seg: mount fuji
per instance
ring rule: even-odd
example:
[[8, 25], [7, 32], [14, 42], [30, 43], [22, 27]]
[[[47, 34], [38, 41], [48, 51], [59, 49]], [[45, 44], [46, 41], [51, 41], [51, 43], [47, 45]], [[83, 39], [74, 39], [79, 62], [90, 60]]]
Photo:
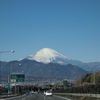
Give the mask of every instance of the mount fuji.
[[45, 63], [45, 64], [52, 63], [66, 64], [74, 64], [74, 65], [82, 63], [81, 61], [73, 60], [63, 55], [52, 49], [48, 48], [44, 48], [40, 50], [34, 54], [28, 56], [24, 59], [32, 60], [36, 60], [34, 61]]
[[2, 67], [2, 71], [1, 76], [4, 77], [5, 77], [4, 74], [6, 74], [6, 78], [10, 73], [11, 75], [11, 70], [10, 70], [12, 67], [12, 71], [13, 73], [20, 72], [24, 72], [24, 73], [27, 78], [28, 79], [32, 79], [36, 78], [36, 79], [41, 77], [45, 79], [46, 78], [54, 78], [52, 79], [58, 78], [62, 78], [71, 79], [69, 78], [76, 79], [80, 77], [79, 75], [81, 75], [79, 74], [83, 75], [87, 74], [87, 70], [86, 72], [85, 70], [81, 68], [76, 65], [77, 63], [81, 63], [80, 61], [74, 60], [71, 59], [63, 55], [52, 49], [48, 48], [44, 48], [34, 54], [30, 55], [23, 59], [19, 60], [18, 60], [7, 62], [6, 63], [0, 62]]

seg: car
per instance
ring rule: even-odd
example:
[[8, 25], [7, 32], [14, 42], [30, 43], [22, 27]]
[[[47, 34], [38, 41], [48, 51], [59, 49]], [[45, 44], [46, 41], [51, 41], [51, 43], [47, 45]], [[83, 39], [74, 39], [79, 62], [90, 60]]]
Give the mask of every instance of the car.
[[26, 95], [30, 94], [28, 93], [30, 92], [26, 92]]
[[44, 96], [46, 93], [46, 91], [44, 91]]
[[52, 91], [46, 91], [45, 94], [45, 96], [52, 96]]

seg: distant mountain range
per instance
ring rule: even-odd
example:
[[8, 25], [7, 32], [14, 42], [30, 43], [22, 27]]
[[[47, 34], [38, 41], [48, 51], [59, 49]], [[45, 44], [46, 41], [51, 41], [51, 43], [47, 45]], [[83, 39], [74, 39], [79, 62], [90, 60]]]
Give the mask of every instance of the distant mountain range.
[[1, 77], [3, 78], [2, 80], [12, 73], [15, 73], [24, 72], [25, 75], [27, 79], [33, 79], [35, 77], [54, 78], [70, 79], [74, 79], [73, 80], [77, 79], [82, 75], [88, 74], [87, 73], [87, 71], [83, 70], [83, 69], [76, 66], [70, 64], [66, 65], [62, 65], [55, 63], [50, 63], [46, 64], [39, 62], [38, 62], [34, 60], [22, 59], [24, 60], [18, 61], [13, 61], [5, 63], [0, 64], [2, 65]]
[[35, 53], [26, 57], [27, 58], [22, 58], [25, 59], [34, 60], [38, 62], [41, 62], [46, 64], [51, 63], [56, 63], [64, 65], [70, 64], [75, 65], [79, 67], [84, 69], [85, 70], [93, 72], [95, 68], [95, 71], [99, 71], [100, 69], [100, 62], [83, 63], [83, 62], [77, 60], [73, 60], [63, 55], [52, 49], [48, 48], [44, 48]]
[[28, 56], [20, 60], [13, 61], [7, 62], [0, 62], [1, 68], [0, 67], [1, 77], [4, 78], [8, 78], [6, 77], [12, 73], [12, 72], [16, 73], [14, 72], [24, 72], [27, 78], [30, 79], [28, 78], [39, 77], [44, 77], [51, 78], [49, 77], [57, 78], [74, 79], [78, 79], [79, 77], [88, 73], [87, 71], [96, 72], [94, 71], [99, 71], [100, 69], [100, 64], [99, 62], [91, 63], [84, 63], [80, 61], [76, 60], [73, 60], [65, 56], [64, 56], [56, 51], [52, 49], [48, 48], [43, 48], [45, 49], [42, 49], [34, 54]]

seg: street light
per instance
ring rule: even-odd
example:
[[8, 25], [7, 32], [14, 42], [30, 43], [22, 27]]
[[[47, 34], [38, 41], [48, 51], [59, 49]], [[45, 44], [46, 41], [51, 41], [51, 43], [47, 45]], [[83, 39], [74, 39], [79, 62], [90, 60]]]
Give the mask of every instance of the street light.
[[16, 51], [12, 50], [10, 51], [1, 51], [0, 54], [3, 53], [10, 52], [14, 53]]
[[[16, 51], [12, 50], [10, 51], [0, 51], [0, 57], [2, 53], [10, 52], [14, 53]], [[0, 64], [0, 84], [1, 82], [1, 62]]]

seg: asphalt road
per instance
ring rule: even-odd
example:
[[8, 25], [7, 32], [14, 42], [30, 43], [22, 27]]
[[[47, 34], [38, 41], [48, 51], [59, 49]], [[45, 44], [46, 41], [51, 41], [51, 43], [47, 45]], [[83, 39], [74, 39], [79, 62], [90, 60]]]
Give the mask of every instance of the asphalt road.
[[15, 97], [7, 98], [0, 99], [1, 100], [71, 100], [71, 99], [60, 97], [52, 95], [54, 96], [48, 96], [46, 97], [42, 94], [30, 94], [28, 95], [24, 95]]

